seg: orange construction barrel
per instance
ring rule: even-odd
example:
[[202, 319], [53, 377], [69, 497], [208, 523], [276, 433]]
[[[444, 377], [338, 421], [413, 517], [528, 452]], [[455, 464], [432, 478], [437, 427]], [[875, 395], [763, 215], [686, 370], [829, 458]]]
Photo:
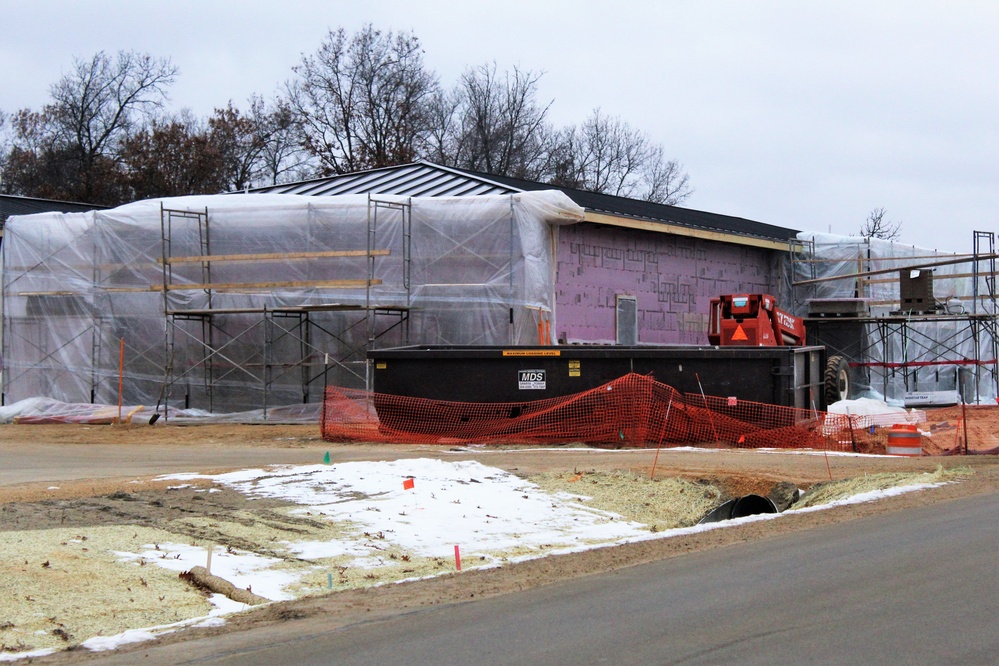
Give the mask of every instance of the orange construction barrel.
[[905, 424], [895, 424], [890, 429], [888, 435], [887, 452], [890, 455], [909, 456], [922, 456], [922, 450], [921, 435], [916, 426]]

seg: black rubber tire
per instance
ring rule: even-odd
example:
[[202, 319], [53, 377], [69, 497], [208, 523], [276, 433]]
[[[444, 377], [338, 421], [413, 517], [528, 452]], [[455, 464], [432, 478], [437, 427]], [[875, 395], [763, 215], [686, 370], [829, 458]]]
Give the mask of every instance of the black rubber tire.
[[827, 359], [824, 377], [824, 393], [826, 406], [845, 399], [849, 399], [852, 386], [849, 366], [847, 361], [843, 356], [835, 355]]

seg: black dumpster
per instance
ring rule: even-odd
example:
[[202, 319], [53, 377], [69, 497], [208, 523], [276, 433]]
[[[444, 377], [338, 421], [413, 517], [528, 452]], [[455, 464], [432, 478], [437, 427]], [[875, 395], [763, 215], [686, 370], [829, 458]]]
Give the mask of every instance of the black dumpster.
[[373, 366], [373, 392], [445, 401], [489, 403], [517, 403], [569, 395], [595, 388], [633, 372], [649, 376], [682, 392], [718, 396], [791, 407], [823, 409], [822, 386], [825, 357], [825, 347], [612, 346], [608, 345], [565, 345], [557, 346], [413, 346], [367, 351]]

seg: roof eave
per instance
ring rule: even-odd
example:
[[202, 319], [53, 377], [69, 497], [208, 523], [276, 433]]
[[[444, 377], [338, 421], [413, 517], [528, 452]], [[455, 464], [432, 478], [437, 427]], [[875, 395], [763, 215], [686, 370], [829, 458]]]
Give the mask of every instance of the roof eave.
[[658, 221], [618, 215], [586, 209], [584, 221], [596, 224], [655, 232], [729, 243], [766, 249], [786, 251], [797, 247], [801, 244], [795, 239], [780, 240], [736, 234], [675, 224], [664, 221]]

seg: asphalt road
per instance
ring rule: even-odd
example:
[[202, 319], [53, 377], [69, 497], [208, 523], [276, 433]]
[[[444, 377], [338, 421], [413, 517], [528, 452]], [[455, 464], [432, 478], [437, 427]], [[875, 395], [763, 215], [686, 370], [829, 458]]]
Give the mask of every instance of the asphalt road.
[[237, 664], [241, 666], [284, 664], [638, 664], [995, 664], [999, 656], [999, 494], [990, 494], [885, 514], [700, 553], [495, 598], [412, 613], [326, 632], [321, 617], [286, 622], [278, 632], [248, 632], [108, 657], [108, 663]]

